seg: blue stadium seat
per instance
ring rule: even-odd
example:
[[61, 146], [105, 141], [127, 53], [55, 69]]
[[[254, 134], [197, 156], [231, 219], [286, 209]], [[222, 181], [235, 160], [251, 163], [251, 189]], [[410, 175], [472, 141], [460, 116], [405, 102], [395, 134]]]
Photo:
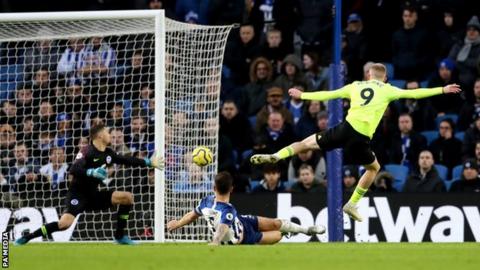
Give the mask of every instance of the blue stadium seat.
[[429, 145], [434, 141], [434, 140], [438, 138], [439, 134], [438, 135], [438, 131], [424, 131], [420, 133], [426, 138], [428, 146]]
[[387, 77], [389, 80], [393, 80], [394, 78], [394, 68], [393, 64], [388, 62], [386, 62], [382, 63], [386, 66], [387, 70]]
[[447, 191], [450, 191], [450, 189], [453, 183], [459, 180], [451, 179], [453, 180], [445, 181], [444, 182], [445, 186]]
[[427, 88], [428, 86], [428, 82], [426, 79], [425, 81], [421, 81], [420, 83], [420, 87], [423, 88]]
[[253, 152], [253, 150], [251, 149], [247, 149], [249, 150], [246, 150], [243, 152], [241, 154], [242, 161], [248, 159], [252, 156]]
[[253, 128], [257, 127], [256, 126], [256, 118], [257, 118], [255, 114], [254, 116], [252, 116], [248, 118], [251, 126]]
[[441, 179], [445, 181], [446, 180], [448, 179], [448, 168], [445, 166], [440, 164], [436, 164], [435, 166], [437, 170], [438, 174]]
[[296, 181], [293, 179], [289, 179], [288, 181], [284, 182], [284, 188], [287, 190], [291, 189], [291, 187], [298, 181]]
[[394, 178], [393, 184], [392, 185], [394, 189], [400, 192], [401, 192], [405, 183], [409, 171], [408, 167], [402, 165], [394, 164], [388, 164], [384, 166], [386, 171], [388, 171]]
[[251, 190], [252, 190], [256, 187], [260, 185], [260, 181], [258, 180], [252, 180], [250, 183]]
[[437, 128], [442, 120], [443, 121], [445, 119], [450, 119], [456, 124], [458, 119], [458, 115], [456, 114], [446, 114], [442, 116], [439, 116], [435, 119], [436, 123]]
[[452, 170], [452, 180], [460, 179], [461, 176], [463, 171], [463, 165], [459, 165], [455, 166]]
[[16, 87], [16, 83], [14, 82], [2, 82], [4, 81], [0, 82], [0, 102], [7, 99], [12, 97], [14, 92], [15, 92]]
[[399, 88], [404, 89], [405, 87], [406, 81], [404, 80], [389, 80], [388, 82], [392, 85]]
[[8, 81], [8, 66], [6, 65], [1, 65], [0, 68], [0, 82], [4, 82]]
[[23, 80], [23, 66], [21, 65], [3, 65], [1, 66], [0, 67], [0, 82], [19, 82]]
[[459, 140], [463, 142], [465, 134], [465, 132], [456, 132], [455, 135], [455, 137]]

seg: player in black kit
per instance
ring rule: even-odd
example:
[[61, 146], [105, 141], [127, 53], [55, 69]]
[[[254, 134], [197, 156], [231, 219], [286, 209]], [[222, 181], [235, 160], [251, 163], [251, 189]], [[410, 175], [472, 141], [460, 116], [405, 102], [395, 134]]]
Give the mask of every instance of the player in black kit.
[[98, 190], [99, 183], [107, 179], [107, 167], [112, 166], [113, 163], [132, 166], [145, 167], [151, 167], [163, 170], [164, 166], [164, 161], [162, 157], [158, 157], [154, 155], [149, 159], [142, 159], [126, 156], [119, 155], [110, 148], [106, 147], [111, 143], [111, 136], [108, 128], [103, 125], [98, 125], [91, 128], [90, 133], [91, 144], [83, 149], [77, 154], [76, 159], [72, 165], [69, 172], [73, 177], [65, 200], [66, 206], [66, 210], [58, 222], [52, 222], [42, 226], [32, 233], [30, 233], [16, 240], [14, 244], [21, 245], [25, 244], [32, 239], [41, 236], [46, 237], [54, 232], [68, 229], [74, 221], [76, 215], [84, 211], [99, 210], [104, 210], [114, 206], [118, 205], [117, 225], [115, 235], [115, 242], [119, 244], [135, 244], [124, 232], [129, 217], [129, 213], [133, 203], [133, 195], [129, 192], [109, 190], [103, 191]]

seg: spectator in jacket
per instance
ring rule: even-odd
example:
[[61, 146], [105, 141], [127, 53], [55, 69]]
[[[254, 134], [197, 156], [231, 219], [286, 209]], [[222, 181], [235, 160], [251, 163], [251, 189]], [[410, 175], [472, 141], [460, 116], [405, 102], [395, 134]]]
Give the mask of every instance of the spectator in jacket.
[[465, 130], [471, 126], [472, 122], [474, 122], [478, 113], [480, 113], [480, 78], [479, 78], [475, 81], [473, 91], [474, 95], [474, 99], [470, 102], [463, 102], [463, 105], [460, 110], [458, 121], [458, 130], [462, 130], [461, 131]]
[[[473, 16], [467, 24], [467, 30], [465, 39], [454, 45], [450, 51], [449, 58], [454, 60], [458, 69], [459, 81], [462, 89], [471, 90], [478, 73], [477, 65], [480, 54], [480, 23], [477, 16]], [[473, 100], [473, 92], [469, 91], [465, 92], [467, 100]]]
[[291, 125], [294, 125], [292, 113], [285, 107], [282, 101], [283, 93], [284, 92], [280, 87], [273, 86], [267, 90], [267, 94], [266, 105], [257, 113], [256, 124], [256, 132], [260, 131], [261, 128], [267, 124], [269, 113], [275, 111], [281, 113], [285, 122]]
[[357, 13], [353, 13], [348, 16], [347, 22], [347, 26], [344, 33], [345, 36], [346, 46], [344, 49], [344, 53], [343, 57], [347, 65], [348, 69], [347, 75], [350, 81], [361, 80], [363, 76], [362, 72], [362, 68], [366, 61], [367, 53], [366, 55], [368, 43], [366, 37], [363, 31], [363, 22], [361, 17]]
[[[438, 70], [428, 83], [428, 88], [438, 87], [442, 87], [446, 85], [458, 82], [458, 78], [455, 67], [455, 62], [448, 58], [444, 58], [438, 65]], [[462, 96], [458, 95], [447, 97], [443, 95], [439, 95], [431, 98], [431, 103], [437, 115], [441, 115], [451, 113], [459, 114], [459, 108], [462, 101], [461, 97]]]
[[439, 137], [431, 143], [429, 148], [433, 155], [436, 162], [440, 164], [444, 165], [451, 169], [457, 165], [461, 159], [462, 155], [461, 151], [462, 143], [461, 141], [454, 137], [454, 122], [450, 119], [445, 119], [440, 122], [439, 127]]
[[479, 112], [475, 115], [475, 119], [473, 125], [465, 131], [465, 134], [462, 146], [462, 155], [464, 159], [469, 158], [473, 158], [475, 153], [475, 145], [477, 141], [480, 141], [480, 112]]
[[443, 20], [442, 24], [436, 34], [437, 43], [438, 49], [437, 56], [441, 58], [447, 57], [450, 51], [454, 44], [458, 43], [462, 38], [462, 32], [459, 28], [457, 19], [458, 19], [452, 11], [445, 11], [443, 14]]
[[267, 59], [263, 57], [259, 57], [254, 60], [250, 66], [250, 71], [249, 73], [250, 81], [242, 90], [240, 100], [240, 107], [242, 112], [248, 117], [252, 116], [257, 114], [260, 109], [265, 105], [265, 101], [267, 96], [267, 92], [266, 90], [272, 86], [272, 80], [273, 72], [271, 63]]
[[289, 164], [288, 171], [288, 179], [298, 181], [299, 175], [299, 170], [302, 165], [307, 164], [314, 170], [314, 178], [323, 183], [326, 183], [326, 162], [322, 152], [320, 151], [316, 151], [308, 150], [308, 151], [300, 153], [297, 155], [293, 156]]
[[274, 111], [269, 114], [268, 119], [267, 126], [264, 126], [260, 131], [258, 137], [262, 138], [262, 141], [265, 142], [266, 147], [265, 151], [269, 153], [275, 152], [279, 150], [290, 143], [294, 142], [294, 135], [292, 127], [286, 122], [283, 116], [280, 112]]
[[326, 188], [321, 184], [319, 180], [315, 178], [315, 175], [312, 166], [311, 166], [307, 164], [302, 164], [299, 169], [298, 172], [299, 177], [298, 181], [294, 184], [293, 184], [291, 188], [291, 192], [309, 193], [318, 192], [326, 192]]
[[235, 150], [240, 154], [244, 151], [252, 148], [253, 144], [252, 128], [247, 118], [242, 114], [238, 110], [237, 106], [233, 100], [226, 100], [222, 106], [220, 117], [220, 134], [227, 136], [230, 140]]
[[263, 179], [261, 180], [259, 185], [252, 190], [252, 193], [276, 193], [285, 191], [285, 188], [280, 178], [281, 175], [280, 170], [277, 165], [273, 164], [266, 164], [263, 169]]
[[426, 140], [424, 136], [413, 131], [413, 124], [411, 116], [408, 114], [402, 114], [398, 120], [398, 126], [400, 133], [394, 136], [392, 140], [392, 146], [390, 150], [390, 159], [391, 163], [398, 163], [406, 166], [412, 168], [415, 162], [418, 158], [419, 153], [426, 148]]
[[302, 71], [303, 69], [301, 60], [294, 54], [290, 54], [285, 57], [281, 70], [282, 74], [275, 79], [274, 84], [284, 90], [284, 99], [289, 99], [287, 91], [295, 85], [298, 84], [306, 85], [308, 89], [312, 89], [312, 86]]
[[473, 192], [480, 193], [480, 178], [478, 170], [479, 168], [476, 160], [472, 159], [467, 159], [463, 164], [463, 170], [462, 175], [460, 179], [456, 179], [452, 184], [450, 188], [450, 192]]
[[405, 6], [402, 14], [403, 26], [393, 34], [392, 41], [392, 58], [395, 71], [395, 75], [396, 79], [400, 79], [409, 80], [419, 78], [423, 79], [427, 74], [428, 69], [431, 64], [428, 32], [423, 28], [417, 25], [418, 15], [417, 10], [411, 6]]
[[414, 172], [409, 175], [404, 186], [403, 192], [443, 192], [446, 190], [443, 182], [434, 166], [434, 161], [432, 153], [427, 150], [425, 150], [420, 153], [418, 160], [418, 168], [415, 169]]
[[351, 165], [347, 165], [343, 167], [343, 183], [344, 191], [348, 192], [352, 192], [354, 191], [356, 186], [359, 179], [359, 171], [357, 166]]
[[254, 28], [251, 24], [245, 24], [240, 27], [239, 31], [239, 35], [227, 44], [225, 52], [225, 57], [224, 62], [227, 67], [231, 70], [233, 82], [238, 86], [242, 86], [248, 82], [248, 74], [249, 68], [253, 60], [259, 53], [259, 48], [257, 44], [257, 40], [255, 37], [256, 34]]
[[315, 133], [318, 129], [317, 124], [317, 116], [320, 111], [324, 108], [323, 104], [319, 101], [306, 101], [305, 107], [307, 108], [302, 116], [297, 123], [295, 127], [296, 138], [300, 140], [305, 138], [311, 134]]
[[312, 87], [311, 89], [305, 89], [308, 91], [316, 91], [328, 89], [329, 69], [325, 67], [320, 66], [318, 53], [313, 52], [307, 52], [303, 54], [303, 63], [305, 75], [307, 79], [310, 83]]
[[282, 42], [282, 32], [277, 29], [269, 29], [266, 34], [266, 43], [262, 46], [260, 54], [264, 57], [268, 59], [272, 65], [275, 75], [280, 74], [281, 70], [279, 69], [281, 68], [283, 59], [287, 56], [287, 52], [283, 43]]

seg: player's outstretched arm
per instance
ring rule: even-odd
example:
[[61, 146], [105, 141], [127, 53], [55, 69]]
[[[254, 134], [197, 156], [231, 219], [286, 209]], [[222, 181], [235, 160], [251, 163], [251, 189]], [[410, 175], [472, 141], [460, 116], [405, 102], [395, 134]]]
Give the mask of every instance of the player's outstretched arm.
[[455, 84], [449, 84], [451, 85], [444, 86], [442, 90], [443, 92], [443, 94], [456, 94], [461, 92], [462, 91], [459, 85]]
[[456, 94], [462, 91], [459, 85], [455, 84], [451, 84], [443, 87], [429, 88], [423, 88], [408, 90], [403, 90], [396, 88], [392, 92], [391, 100], [406, 98], [413, 99], [420, 99], [437, 95], [444, 94]]
[[229, 229], [229, 226], [226, 224], [220, 223], [217, 228], [211, 243], [208, 244], [211, 245], [220, 245], [222, 240], [225, 236], [227, 233]]
[[147, 158], [141, 159], [129, 156], [127, 156], [116, 154], [113, 155], [113, 162], [119, 164], [121, 164], [129, 166], [136, 166], [141, 167], [145, 166], [162, 170], [164, 169], [164, 158], [159, 155], [155, 153], [150, 157], [152, 158]]
[[197, 220], [200, 215], [199, 215], [194, 211], [192, 210], [181, 218], [180, 220], [172, 220], [167, 223], [167, 230], [170, 231], [180, 228]]
[[325, 91], [309, 92], [305, 93], [298, 89], [294, 88], [290, 88], [288, 91], [289, 95], [293, 98], [307, 100], [313, 100], [324, 101], [332, 99], [341, 98], [349, 98], [349, 94], [348, 85], [347, 86], [333, 91]]

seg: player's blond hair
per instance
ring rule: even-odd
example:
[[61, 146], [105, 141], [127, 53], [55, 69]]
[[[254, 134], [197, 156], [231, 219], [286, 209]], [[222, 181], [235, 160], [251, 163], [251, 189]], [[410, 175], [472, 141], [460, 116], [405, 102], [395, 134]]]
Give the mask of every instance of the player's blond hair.
[[371, 71], [370, 73], [372, 77], [371, 79], [374, 79], [383, 81], [386, 75], [387, 71], [387, 69], [385, 65], [380, 63], [375, 63], [371, 65], [369, 69]]

